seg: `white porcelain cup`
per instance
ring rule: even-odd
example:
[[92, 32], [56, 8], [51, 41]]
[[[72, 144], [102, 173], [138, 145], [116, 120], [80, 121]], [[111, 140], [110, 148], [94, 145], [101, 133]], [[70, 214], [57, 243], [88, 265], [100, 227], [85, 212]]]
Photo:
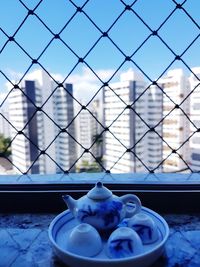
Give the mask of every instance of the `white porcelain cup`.
[[86, 223], [82, 223], [73, 228], [73, 229], [68, 238], [67, 243], [67, 250], [75, 254], [88, 257], [92, 257], [98, 254], [102, 249], [102, 241], [100, 236], [97, 230], [92, 226]]
[[143, 213], [138, 213], [128, 220], [128, 227], [129, 227], [137, 232], [141, 239], [143, 244], [150, 244], [155, 242], [158, 240], [159, 236], [158, 228], [156, 224], [151, 217]]
[[107, 245], [106, 252], [109, 258], [120, 258], [131, 257], [138, 254], [142, 253], [143, 249], [142, 241], [136, 232], [130, 228], [126, 227], [119, 227], [121, 228], [117, 228], [114, 232], [112, 232], [107, 242]]

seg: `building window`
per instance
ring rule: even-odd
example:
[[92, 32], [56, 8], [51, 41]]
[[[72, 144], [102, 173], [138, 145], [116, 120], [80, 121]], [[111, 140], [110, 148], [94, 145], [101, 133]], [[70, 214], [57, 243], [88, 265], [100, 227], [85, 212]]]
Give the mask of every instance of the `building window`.
[[196, 153], [193, 153], [192, 155], [192, 159], [196, 161], [200, 161], [200, 155]]

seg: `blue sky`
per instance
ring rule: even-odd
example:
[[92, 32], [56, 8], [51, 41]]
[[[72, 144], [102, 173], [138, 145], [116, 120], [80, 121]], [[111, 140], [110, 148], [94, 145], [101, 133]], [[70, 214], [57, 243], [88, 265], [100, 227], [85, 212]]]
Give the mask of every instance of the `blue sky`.
[[[151, 32], [138, 18], [132, 11], [126, 11], [123, 15], [109, 31], [109, 36], [126, 55], [130, 56], [149, 35]], [[182, 54], [185, 49], [198, 35], [200, 31], [182, 10], [177, 10], [174, 14], [158, 32], [161, 37], [170, 47], [177, 54]], [[83, 13], [78, 13], [61, 34], [61, 38], [69, 45], [79, 57], [84, 57], [89, 50], [102, 34], [100, 33]], [[174, 55], [167, 49], [157, 37], [152, 36], [132, 58], [144, 71], [152, 80], [157, 78], [170, 63], [174, 59]], [[125, 57], [116, 48], [108, 38], [102, 38], [85, 60], [96, 71], [103, 76], [100, 78], [107, 80], [121, 64]], [[52, 38], [52, 35], [35, 16], [29, 16], [22, 27], [15, 36], [15, 40], [34, 58], [37, 58]], [[50, 29], [54, 33], [60, 32], [64, 25], [73, 15], [76, 11], [75, 7], [70, 1], [62, 0], [43, 0], [35, 12]], [[39, 61], [50, 73], [61, 73], [65, 78], [77, 62], [77, 57], [58, 40], [54, 40], [46, 51], [41, 57]], [[84, 10], [87, 14], [96, 24], [102, 32], [107, 31], [124, 9], [124, 4], [118, 0], [91, 0], [85, 5]], [[174, 9], [176, 5], [172, 0], [138, 0], [132, 7], [137, 13], [152, 30], [157, 30], [162, 23]], [[17, 0], [9, 0], [5, 1], [1, 1], [0, 18], [0, 51], [7, 39], [2, 30], [9, 36], [13, 35], [27, 14], [26, 8]], [[20, 75], [25, 72], [32, 62], [23, 51], [13, 42], [9, 42], [0, 55], [0, 70], [4, 72], [10, 79], [19, 79]], [[80, 64], [74, 70], [68, 79], [83, 85], [86, 79], [85, 86], [89, 86], [91, 79], [94, 84], [96, 79], [84, 64]], [[184, 55], [183, 60], [191, 67], [200, 65], [199, 49], [200, 45], [200, 38], [199, 38]], [[200, 2], [196, 0], [187, 0], [183, 6], [198, 24], [200, 24], [200, 18], [199, 14], [200, 6]], [[38, 4], [39, 0], [21, 0], [31, 10]], [[2, 95], [5, 91], [5, 86], [6, 80], [0, 73], [0, 91]], [[134, 63], [126, 62], [120, 70], [123, 71], [131, 67], [135, 69]], [[188, 71], [181, 62], [177, 61], [170, 68], [180, 67]], [[74, 4], [81, 7], [85, 2], [81, 0], [73, 0]], [[130, 5], [134, 1], [124, 0], [125, 3]], [[30, 71], [38, 67], [36, 64]], [[181, 3], [185, 1], [180, 0], [176, 3]]]

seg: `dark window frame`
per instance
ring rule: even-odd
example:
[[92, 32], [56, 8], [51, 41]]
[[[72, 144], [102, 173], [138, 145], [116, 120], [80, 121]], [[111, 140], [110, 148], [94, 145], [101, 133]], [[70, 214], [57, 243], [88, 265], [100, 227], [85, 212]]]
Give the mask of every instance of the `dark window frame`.
[[[99, 173], [95, 174], [79, 173], [81, 174], [65, 175], [29, 175], [16, 176], [8, 175], [6, 180], [6, 175], [0, 176], [0, 206], [1, 212], [58, 212], [67, 208], [62, 199], [62, 195], [69, 194], [77, 199], [85, 194], [94, 186], [97, 181], [101, 180], [114, 194], [121, 195], [128, 193], [132, 193], [137, 195], [141, 199], [142, 205], [162, 213], [174, 212], [178, 213], [199, 212], [200, 194], [200, 185], [199, 174], [176, 174], [172, 173], [166, 174], [111, 174]], [[55, 176], [60, 177], [60, 181], [56, 181]], [[28, 181], [31, 177], [34, 181]], [[2, 177], [5, 181], [1, 181]], [[13, 179], [13, 181], [8, 180]]]

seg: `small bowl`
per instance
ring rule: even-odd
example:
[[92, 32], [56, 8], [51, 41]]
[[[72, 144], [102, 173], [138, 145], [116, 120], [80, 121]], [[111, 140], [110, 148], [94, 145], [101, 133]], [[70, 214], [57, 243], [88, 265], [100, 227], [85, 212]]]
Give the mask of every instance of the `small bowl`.
[[131, 257], [138, 254], [142, 253], [143, 249], [142, 241], [141, 240], [137, 233], [132, 229], [127, 227], [120, 227], [115, 230], [110, 236], [107, 242], [107, 249], [106, 247], [107, 254], [109, 258], [120, 258]]
[[138, 213], [128, 220], [128, 227], [129, 227], [137, 232], [141, 239], [143, 244], [150, 244], [155, 242], [158, 240], [159, 236], [158, 228], [152, 218], [147, 215], [140, 213]]
[[98, 254], [102, 249], [102, 241], [100, 236], [97, 230], [92, 226], [86, 223], [83, 223], [73, 228], [68, 238], [67, 245], [67, 250], [75, 254], [88, 257], [92, 257]]

